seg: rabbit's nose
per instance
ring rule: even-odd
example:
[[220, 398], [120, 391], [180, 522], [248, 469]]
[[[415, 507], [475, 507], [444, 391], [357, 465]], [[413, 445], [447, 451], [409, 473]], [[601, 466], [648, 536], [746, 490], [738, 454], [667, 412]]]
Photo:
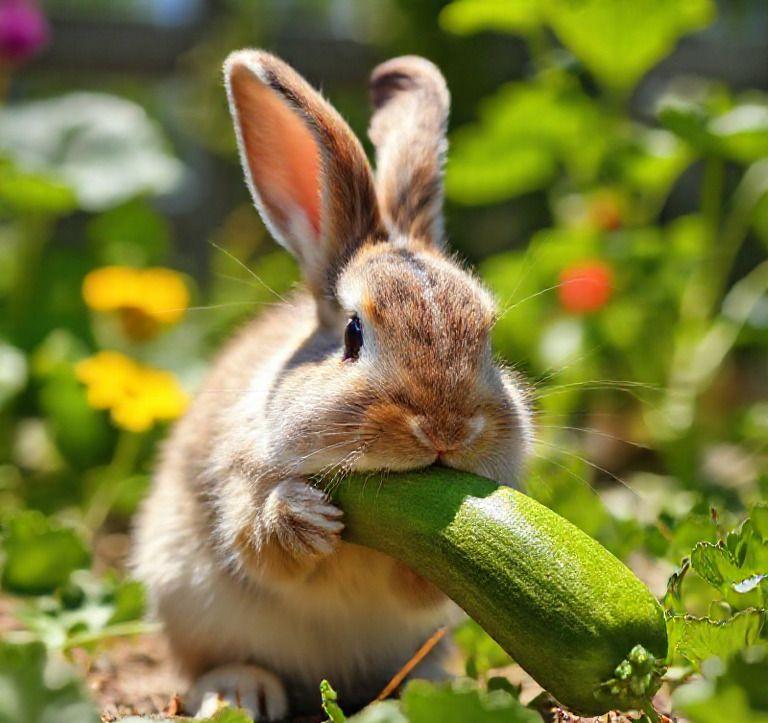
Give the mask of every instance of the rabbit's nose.
[[485, 418], [481, 415], [476, 415], [458, 425], [451, 425], [451, 429], [442, 429], [432, 424], [424, 417], [412, 417], [409, 421], [409, 425], [415, 438], [425, 446], [435, 451], [438, 456], [460, 449], [469, 445], [480, 435], [485, 427]]

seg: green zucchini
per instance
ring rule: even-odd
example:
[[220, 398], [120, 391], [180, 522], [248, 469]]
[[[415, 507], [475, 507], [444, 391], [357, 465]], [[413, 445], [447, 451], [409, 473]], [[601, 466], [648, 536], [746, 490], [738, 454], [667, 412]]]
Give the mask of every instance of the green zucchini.
[[386, 475], [350, 475], [329, 492], [345, 513], [345, 540], [379, 550], [400, 560], [441, 589], [485, 629], [538, 683], [563, 705], [580, 714], [597, 715], [611, 709], [645, 708], [657, 687], [668, 647], [663, 610], [648, 589], [628, 568], [601, 545], [565, 519], [524, 494], [474, 475], [436, 467], [421, 471]]

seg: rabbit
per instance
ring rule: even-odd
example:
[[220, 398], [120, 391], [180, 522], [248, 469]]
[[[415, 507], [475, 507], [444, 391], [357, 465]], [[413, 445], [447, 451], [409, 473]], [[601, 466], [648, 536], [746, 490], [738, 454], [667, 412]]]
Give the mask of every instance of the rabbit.
[[[413, 56], [392, 59], [373, 70], [370, 87], [374, 110], [369, 133], [377, 153], [375, 177], [359, 141], [332, 106], [287, 64], [263, 50], [234, 51], [224, 63], [224, 79], [246, 181], [261, 217], [275, 239], [297, 258], [305, 284], [284, 302], [244, 327], [222, 351], [186, 414], [176, 425], [165, 445], [150, 492], [137, 519], [134, 567], [165, 630], [175, 659], [193, 682], [186, 703], [203, 716], [222, 700], [244, 707], [259, 721], [319, 709], [318, 683], [328, 677], [349, 709], [369, 702], [436, 628], [457, 619], [459, 609], [432, 585], [397, 560], [342, 540], [343, 514], [309, 478], [341, 475], [350, 470], [408, 470], [439, 464], [483, 475], [505, 485], [518, 485], [531, 442], [532, 424], [527, 391], [521, 380], [494, 360], [488, 336], [496, 316], [493, 298], [479, 281], [446, 252], [442, 214], [449, 94], [441, 72], [428, 60]], [[439, 675], [440, 662], [419, 671], [419, 675]]]

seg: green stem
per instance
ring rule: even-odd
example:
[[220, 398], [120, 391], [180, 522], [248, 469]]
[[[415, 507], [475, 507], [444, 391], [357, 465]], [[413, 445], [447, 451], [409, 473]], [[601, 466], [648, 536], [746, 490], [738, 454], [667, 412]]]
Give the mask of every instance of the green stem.
[[76, 647], [82, 647], [91, 644], [96, 643], [108, 638], [132, 636], [159, 632], [160, 628], [158, 624], [139, 620], [114, 624], [97, 631], [83, 633], [73, 636], [67, 640], [63, 647], [64, 651], [70, 650]]
[[722, 211], [725, 174], [725, 164], [720, 158], [710, 158], [705, 163], [701, 194], [701, 210], [707, 224], [708, 234], [708, 240], [711, 245], [715, 244], [719, 234]]
[[144, 435], [125, 430], [121, 430], [113, 455], [112, 461], [103, 471], [99, 485], [92, 498], [85, 516], [85, 527], [92, 532], [97, 531], [104, 523], [117, 498], [120, 488], [120, 482], [133, 473], [142, 450], [144, 441]]
[[765, 180], [765, 175], [768, 170], [768, 161], [762, 161], [749, 168], [733, 195], [733, 200], [731, 208], [723, 223], [719, 245], [714, 254], [713, 295], [715, 299], [721, 298], [740, 248], [747, 236], [758, 205], [768, 191]]
[[717, 158], [709, 158], [705, 164], [701, 190], [701, 212], [705, 225], [703, 265], [692, 277], [682, 297], [681, 314], [681, 322], [687, 327], [686, 321], [708, 319], [711, 315], [718, 297], [713, 294], [715, 280], [722, 272], [717, 263], [719, 252], [719, 241], [722, 218], [723, 196], [725, 166], [722, 160]]
[[688, 430], [693, 421], [695, 402], [701, 393], [711, 382], [726, 357], [737, 341], [740, 333], [756, 306], [768, 291], [768, 261], [764, 261], [733, 286], [723, 301], [721, 315], [692, 343], [687, 346], [686, 358], [674, 367], [659, 421], [668, 420], [676, 427], [678, 432]]
[[[751, 290], [754, 286], [762, 294], [763, 265], [759, 266], [733, 287], [722, 302], [723, 314], [712, 322], [712, 317], [725, 291], [736, 257], [748, 232], [757, 206], [768, 191], [764, 180], [768, 161], [757, 162], [748, 169], [735, 192], [729, 213], [722, 219], [723, 162], [711, 158], [707, 163], [702, 189], [702, 211], [707, 227], [706, 265], [693, 276], [682, 297], [678, 334], [672, 358], [671, 371], [660, 413], [654, 413], [653, 427], [662, 436], [678, 436], [688, 430], [692, 424], [696, 399], [705, 389], [737, 339], [738, 334], [757, 300]], [[745, 316], [740, 312], [736, 321], [728, 311], [734, 304], [733, 299], [753, 299]]]
[[20, 243], [17, 254], [15, 274], [12, 287], [9, 294], [9, 319], [15, 333], [19, 333], [24, 329], [29, 309], [33, 306], [32, 302], [35, 291], [35, 283], [43, 251], [50, 236], [53, 223], [49, 217], [29, 216], [23, 216], [18, 220], [20, 231]]

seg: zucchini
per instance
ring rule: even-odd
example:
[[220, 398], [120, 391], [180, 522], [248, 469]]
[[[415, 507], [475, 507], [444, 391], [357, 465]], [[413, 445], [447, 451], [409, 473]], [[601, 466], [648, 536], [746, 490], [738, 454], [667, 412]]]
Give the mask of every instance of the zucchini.
[[438, 467], [421, 471], [380, 476], [352, 474], [328, 491], [345, 514], [345, 540], [378, 550], [398, 559], [435, 584], [477, 621], [537, 682], [565, 706], [582, 715], [597, 715], [612, 709], [648, 708], [651, 695], [657, 690], [667, 652], [667, 638], [663, 610], [646, 586], [620, 561], [588, 535], [546, 507], [518, 491], [474, 475]]

